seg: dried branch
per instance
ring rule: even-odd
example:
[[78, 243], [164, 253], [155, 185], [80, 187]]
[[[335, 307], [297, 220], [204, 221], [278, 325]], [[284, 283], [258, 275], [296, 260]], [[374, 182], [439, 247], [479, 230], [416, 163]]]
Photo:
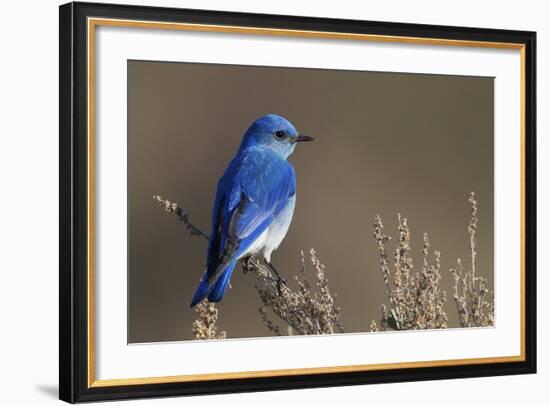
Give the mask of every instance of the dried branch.
[[218, 331], [218, 327], [216, 325], [218, 318], [218, 310], [213, 302], [212, 304], [205, 299], [199, 303], [194, 307], [198, 317], [192, 324], [192, 331], [196, 340], [222, 339], [226, 338], [226, 331]]
[[370, 327], [371, 331], [388, 330], [388, 329], [399, 330], [443, 328], [447, 328], [447, 316], [444, 310], [447, 295], [440, 289], [440, 254], [437, 250], [433, 252], [433, 259], [430, 260], [430, 246], [428, 235], [424, 233], [422, 250], [423, 262], [421, 270], [417, 272], [412, 272], [413, 266], [410, 243], [411, 237], [407, 219], [398, 214], [398, 237], [394, 252], [393, 271], [390, 270], [386, 245], [391, 238], [384, 233], [382, 220], [378, 214], [375, 219], [373, 235], [379, 252], [379, 266], [383, 276], [390, 308], [382, 304], [382, 315], [380, 328], [373, 319]]
[[[259, 310], [262, 319], [267, 328], [276, 335], [295, 335], [332, 334], [336, 332], [344, 332], [341, 322], [340, 308], [336, 307], [335, 296], [329, 288], [324, 267], [319, 260], [314, 250], [310, 250], [310, 257], [315, 277], [315, 283], [312, 287], [306, 275], [306, 263], [303, 252], [301, 252], [301, 267], [298, 275], [294, 278], [297, 284], [297, 289], [293, 289], [289, 284], [281, 284], [279, 278], [271, 272], [264, 262], [252, 257], [243, 263], [243, 269], [245, 273], [252, 272], [258, 277], [255, 285], [263, 305]], [[269, 318], [269, 313], [274, 315], [287, 324], [286, 329], [280, 326]]]
[[177, 203], [164, 198], [159, 195], [153, 195], [153, 199], [159, 203], [163, 209], [167, 212], [176, 214], [190, 232], [192, 236], [203, 236], [208, 242], [209, 236], [205, 233], [200, 230], [200, 229], [190, 222], [188, 213], [183, 210]]
[[467, 229], [469, 236], [469, 243], [471, 266], [470, 270], [465, 270], [459, 257], [456, 267], [449, 270], [454, 275], [454, 286], [453, 297], [455, 301], [461, 327], [471, 327], [494, 326], [494, 299], [492, 294], [487, 287], [488, 283], [486, 279], [476, 275], [477, 245], [476, 235], [478, 224], [478, 204], [473, 191], [468, 200], [470, 205], [471, 217]]

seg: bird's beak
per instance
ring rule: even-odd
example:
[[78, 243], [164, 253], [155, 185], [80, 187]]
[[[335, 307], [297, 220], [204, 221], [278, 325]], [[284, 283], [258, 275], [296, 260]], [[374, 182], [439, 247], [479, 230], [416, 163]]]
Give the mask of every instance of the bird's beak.
[[314, 139], [313, 137], [301, 134], [299, 134], [296, 138], [296, 142], [305, 142], [314, 141]]

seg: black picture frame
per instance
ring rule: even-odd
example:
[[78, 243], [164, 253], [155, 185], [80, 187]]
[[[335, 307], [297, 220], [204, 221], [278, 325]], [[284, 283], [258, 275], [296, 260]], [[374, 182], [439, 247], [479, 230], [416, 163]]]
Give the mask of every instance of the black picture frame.
[[[348, 20], [181, 9], [72, 2], [59, 7], [60, 29], [59, 39], [60, 61], [60, 98], [59, 113], [60, 135], [60, 208], [59, 345], [59, 398], [68, 402], [76, 402], [149, 397], [258, 391], [426, 380], [536, 373], [536, 89], [536, 32]], [[525, 54], [524, 89], [524, 234], [524, 360], [481, 364], [421, 367], [379, 370], [213, 380], [209, 381], [157, 383], [93, 387], [89, 383], [88, 322], [88, 281], [86, 274], [88, 263], [88, 238], [87, 139], [88, 112], [87, 103], [87, 21], [89, 17], [268, 28], [410, 37], [465, 41], [477, 41], [520, 44]]]

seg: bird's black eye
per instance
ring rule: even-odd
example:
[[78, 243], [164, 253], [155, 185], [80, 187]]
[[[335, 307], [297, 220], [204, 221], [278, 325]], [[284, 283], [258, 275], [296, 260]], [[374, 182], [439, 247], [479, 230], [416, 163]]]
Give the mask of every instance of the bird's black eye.
[[282, 140], [286, 138], [286, 134], [283, 130], [279, 130], [274, 133], [274, 137], [278, 140]]

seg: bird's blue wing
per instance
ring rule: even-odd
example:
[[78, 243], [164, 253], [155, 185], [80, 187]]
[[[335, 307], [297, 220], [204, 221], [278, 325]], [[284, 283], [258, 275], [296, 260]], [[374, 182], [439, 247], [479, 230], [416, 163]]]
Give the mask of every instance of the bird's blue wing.
[[231, 165], [224, 176], [219, 180], [214, 207], [212, 213], [212, 225], [207, 256], [207, 269], [210, 269], [217, 260], [224, 249], [226, 243], [228, 223], [231, 218], [241, 199], [241, 194], [240, 185], [236, 182], [229, 181], [228, 173], [231, 169]]

